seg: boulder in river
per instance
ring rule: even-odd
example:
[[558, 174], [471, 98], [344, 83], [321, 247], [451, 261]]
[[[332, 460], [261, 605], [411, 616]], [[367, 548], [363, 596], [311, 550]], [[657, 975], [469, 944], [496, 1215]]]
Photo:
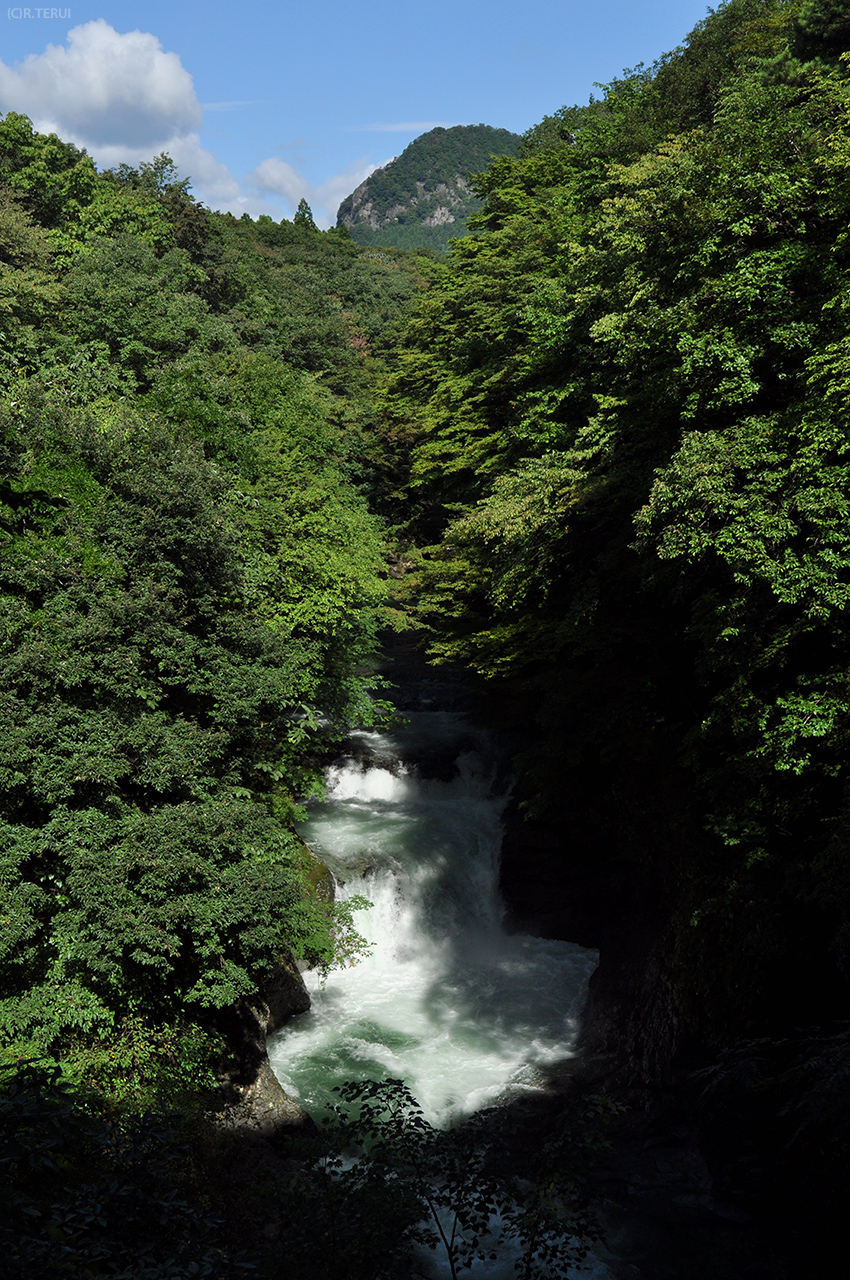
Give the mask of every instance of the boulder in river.
[[244, 997], [228, 1011], [225, 1021], [225, 1033], [231, 1048], [231, 1057], [222, 1074], [222, 1085], [228, 1104], [221, 1116], [225, 1124], [257, 1129], [266, 1137], [282, 1132], [313, 1127], [313, 1122], [297, 1101], [284, 1092], [271, 1070], [266, 1049], [266, 1036], [277, 1030], [293, 1015], [305, 1012], [310, 1008], [310, 998], [294, 958], [288, 952], [283, 954], [258, 992], [250, 997]]

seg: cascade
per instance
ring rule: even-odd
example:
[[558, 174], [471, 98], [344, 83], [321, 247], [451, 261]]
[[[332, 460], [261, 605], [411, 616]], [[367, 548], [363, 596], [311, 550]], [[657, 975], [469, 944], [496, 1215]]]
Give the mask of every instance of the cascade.
[[444, 1124], [517, 1093], [542, 1087], [547, 1067], [573, 1054], [578, 1014], [597, 953], [570, 943], [504, 933], [498, 887], [501, 817], [507, 796], [496, 784], [495, 762], [486, 736], [455, 711], [411, 712], [404, 726], [384, 733], [362, 732], [353, 738], [351, 754], [328, 771], [326, 801], [313, 804], [301, 834], [336, 876], [339, 896], [364, 895], [373, 905], [355, 916], [357, 927], [373, 946], [370, 956], [355, 967], [330, 974], [323, 987], [315, 974], [306, 975], [313, 1003], [311, 1011], [291, 1020], [269, 1044], [270, 1061], [283, 1087], [315, 1115], [322, 1115], [336, 1084], [353, 1079], [403, 1077], [432, 1123]]

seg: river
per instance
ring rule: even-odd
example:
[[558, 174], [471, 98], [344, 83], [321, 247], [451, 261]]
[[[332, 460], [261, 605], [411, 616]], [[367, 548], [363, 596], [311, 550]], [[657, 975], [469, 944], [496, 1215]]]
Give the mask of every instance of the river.
[[305, 975], [313, 1003], [311, 1011], [294, 1019], [270, 1043], [270, 1060], [282, 1086], [317, 1117], [324, 1112], [334, 1085], [349, 1079], [403, 1077], [432, 1123], [441, 1125], [517, 1094], [544, 1086], [547, 1068], [574, 1054], [578, 1014], [597, 955], [575, 944], [505, 933], [498, 887], [501, 817], [507, 798], [488, 739], [457, 711], [416, 711], [396, 730], [355, 734], [350, 755], [329, 769], [326, 801], [313, 804], [301, 834], [336, 876], [340, 896], [362, 894], [374, 904], [354, 917], [361, 933], [374, 945], [369, 957], [352, 968], [332, 973], [322, 987], [317, 974]]

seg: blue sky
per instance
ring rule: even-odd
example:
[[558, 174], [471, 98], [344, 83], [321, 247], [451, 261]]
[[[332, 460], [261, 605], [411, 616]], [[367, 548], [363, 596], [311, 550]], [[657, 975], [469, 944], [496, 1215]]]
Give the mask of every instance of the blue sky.
[[378, 0], [237, 4], [217, 0], [125, 1], [121, 3], [78, 3], [52, 7], [10, 6], [0, 11], [0, 111], [24, 111], [37, 126], [84, 146], [101, 166], [147, 159], [165, 149], [173, 156], [197, 195], [212, 207], [290, 217], [301, 196], [309, 201], [320, 225], [333, 225], [338, 204], [373, 168], [400, 153], [414, 137], [437, 124], [485, 123], [521, 132], [565, 103], [586, 102], [595, 84], [675, 47], [708, 10], [705, 0], [596, 0], [593, 6], [573, 0], [434, 0], [416, 7]]

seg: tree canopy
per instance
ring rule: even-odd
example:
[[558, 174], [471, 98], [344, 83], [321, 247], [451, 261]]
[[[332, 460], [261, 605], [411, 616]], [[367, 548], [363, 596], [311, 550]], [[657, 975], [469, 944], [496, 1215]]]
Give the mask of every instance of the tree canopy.
[[[499, 160], [478, 180], [484, 206], [413, 318], [384, 404], [387, 436], [408, 422], [408, 534], [419, 547], [415, 609], [437, 660], [458, 659], [539, 709], [525, 758], [526, 802], [534, 812], [548, 807], [613, 859], [637, 860], [672, 914], [667, 950], [677, 956], [678, 998], [703, 1037], [772, 1025], [777, 954], [791, 959], [803, 920], [814, 919], [824, 966], [841, 983], [850, 918], [846, 876], [848, 608], [846, 299], [848, 60], [845, 5], [829, 1], [729, 0], [656, 66], [625, 73], [586, 106], [563, 108], [526, 134], [519, 157]], [[749, 956], [753, 983], [734, 1008], [711, 966], [729, 947]], [[648, 810], [658, 825], [653, 853], [641, 828]]]
[[[412, 256], [367, 257], [342, 235], [318, 232], [306, 204], [291, 223], [217, 216], [196, 203], [168, 157], [99, 174], [86, 155], [10, 112], [0, 123], [0, 322], [6, 355], [0, 374], [0, 582], [2, 693], [0, 1015], [4, 1044], [18, 1054], [54, 1055], [73, 1075], [113, 1087], [104, 1043], [153, 1044], [171, 1028], [185, 1048], [172, 1061], [191, 1061], [202, 1030], [213, 1046], [218, 1012], [254, 990], [286, 948], [325, 967], [349, 959], [358, 946], [349, 911], [316, 900], [292, 820], [303, 798], [320, 786], [322, 760], [349, 727], [374, 715], [368, 671], [385, 599], [384, 537], [363, 495], [372, 478], [361, 440], [370, 412], [367, 395], [384, 363], [384, 350], [425, 277]], [[154, 1075], [168, 1061], [152, 1053]]]

